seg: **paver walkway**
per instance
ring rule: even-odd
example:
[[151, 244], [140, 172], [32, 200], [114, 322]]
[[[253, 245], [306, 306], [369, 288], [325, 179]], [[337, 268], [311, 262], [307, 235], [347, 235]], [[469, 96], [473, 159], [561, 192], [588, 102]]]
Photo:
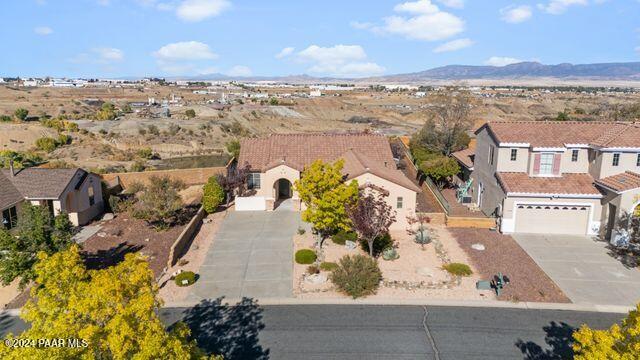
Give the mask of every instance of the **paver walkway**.
[[252, 212], [230, 212], [224, 220], [208, 252], [199, 272], [199, 278], [188, 298], [196, 301], [224, 296], [230, 298], [248, 297], [255, 298], [273, 298], [292, 297], [293, 244], [292, 238], [301, 222], [300, 213], [291, 211]]
[[618, 305], [631, 306], [640, 301], [640, 268], [628, 268], [609, 255], [605, 243], [582, 236], [527, 234], [515, 234], [511, 235], [518, 243], [553, 280], [574, 303], [606, 305]]

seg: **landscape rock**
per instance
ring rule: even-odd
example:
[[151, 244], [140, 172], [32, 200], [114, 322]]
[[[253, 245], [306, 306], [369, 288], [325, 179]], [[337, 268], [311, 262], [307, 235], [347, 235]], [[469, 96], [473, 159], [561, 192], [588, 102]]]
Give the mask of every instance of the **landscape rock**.
[[112, 213], [106, 213], [102, 216], [102, 220], [105, 221], [106, 221], [114, 219], [114, 214]]
[[471, 248], [475, 250], [481, 251], [485, 250], [485, 246], [484, 245], [479, 243], [474, 243], [476, 244], [471, 245]]
[[106, 232], [98, 232], [96, 235], [99, 237], [103, 238], [107, 236]]
[[347, 240], [345, 243], [345, 247], [350, 250], [352, 250], [356, 249], [357, 245], [355, 242]]
[[326, 283], [328, 279], [326, 274], [320, 273], [316, 274], [313, 274], [306, 277], [305, 280], [308, 283], [317, 285]]

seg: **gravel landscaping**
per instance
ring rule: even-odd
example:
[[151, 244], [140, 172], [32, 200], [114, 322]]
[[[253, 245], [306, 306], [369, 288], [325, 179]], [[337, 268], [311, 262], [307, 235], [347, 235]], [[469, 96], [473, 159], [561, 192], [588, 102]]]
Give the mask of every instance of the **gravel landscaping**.
[[[449, 230], [469, 257], [473, 266], [479, 273], [484, 280], [489, 280], [496, 274], [500, 272], [509, 277], [511, 283], [507, 285], [498, 300], [566, 303], [572, 302], [515, 241], [512, 237], [485, 229], [461, 228], [450, 228]], [[484, 246], [485, 250], [476, 250], [471, 247], [475, 244], [480, 244]]]

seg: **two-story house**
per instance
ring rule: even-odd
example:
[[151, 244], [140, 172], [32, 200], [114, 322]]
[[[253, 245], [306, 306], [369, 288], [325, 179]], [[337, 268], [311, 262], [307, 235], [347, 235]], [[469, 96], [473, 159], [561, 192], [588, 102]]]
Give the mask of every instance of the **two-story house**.
[[500, 231], [505, 232], [596, 235], [602, 234], [609, 238], [613, 232], [630, 225], [629, 216], [637, 216], [640, 202], [640, 124], [605, 122], [488, 122], [476, 131], [477, 142], [471, 172], [473, 200], [485, 214], [497, 216], [500, 220]]

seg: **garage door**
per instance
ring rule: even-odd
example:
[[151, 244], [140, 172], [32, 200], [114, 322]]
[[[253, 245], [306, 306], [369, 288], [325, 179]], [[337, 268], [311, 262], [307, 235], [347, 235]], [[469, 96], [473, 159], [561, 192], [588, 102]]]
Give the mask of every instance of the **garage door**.
[[516, 218], [515, 231], [525, 233], [569, 234], [583, 235], [587, 233], [589, 219], [590, 207], [578, 205], [572, 206], [545, 205], [533, 204], [519, 204], [516, 209]]

